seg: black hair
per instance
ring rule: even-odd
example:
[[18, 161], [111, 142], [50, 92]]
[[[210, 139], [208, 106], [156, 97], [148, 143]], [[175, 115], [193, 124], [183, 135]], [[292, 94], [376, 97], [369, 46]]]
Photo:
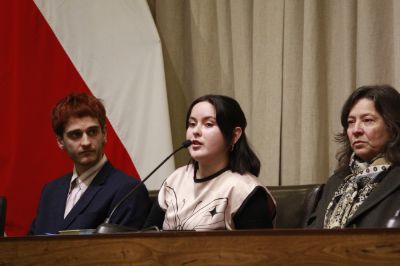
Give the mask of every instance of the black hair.
[[[217, 124], [221, 131], [227, 144], [232, 143], [233, 136], [233, 132], [236, 127], [240, 127], [242, 130], [242, 134], [233, 147], [233, 149], [229, 154], [229, 159], [228, 168], [233, 172], [237, 172], [241, 174], [248, 172], [256, 176], [259, 175], [261, 165], [260, 161], [249, 145], [246, 137], [245, 130], [247, 123], [244, 113], [236, 100], [230, 97], [221, 95], [215, 95], [209, 94], [198, 98], [191, 103], [186, 116], [186, 129], [188, 128], [190, 115], [193, 108], [198, 102], [208, 102], [215, 107]], [[192, 160], [192, 161], [197, 169], [198, 163]]]

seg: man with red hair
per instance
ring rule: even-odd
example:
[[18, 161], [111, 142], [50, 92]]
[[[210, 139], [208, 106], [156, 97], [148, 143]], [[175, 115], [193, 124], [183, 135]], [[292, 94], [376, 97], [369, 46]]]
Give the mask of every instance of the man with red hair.
[[[104, 146], [107, 140], [106, 119], [106, 112], [101, 100], [83, 93], [73, 93], [60, 100], [52, 112], [52, 126], [56, 136], [58, 146], [68, 154], [74, 164], [73, 172], [65, 175], [51, 182], [45, 186], [42, 192], [36, 217], [31, 226], [29, 234], [55, 234], [62, 230], [83, 229], [94, 229], [107, 218], [114, 207], [131, 189], [137, 185], [138, 181], [112, 166], [104, 153]], [[146, 187], [142, 184], [133, 196], [119, 207], [109, 221], [112, 223], [140, 229], [148, 214], [151, 204]]]

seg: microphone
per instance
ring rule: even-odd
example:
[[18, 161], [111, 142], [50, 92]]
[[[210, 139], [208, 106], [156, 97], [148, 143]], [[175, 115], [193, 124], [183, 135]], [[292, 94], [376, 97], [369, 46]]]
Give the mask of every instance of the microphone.
[[132, 195], [133, 195], [136, 190], [149, 178], [171, 157], [176, 153], [182, 149], [189, 147], [192, 143], [192, 141], [191, 140], [187, 140], [182, 143], [180, 147], [175, 150], [168, 156], [151, 172], [143, 179], [130, 191], [118, 202], [112, 210], [110, 214], [105, 220], [104, 222], [97, 227], [95, 233], [105, 234], [110, 233], [125, 232], [134, 230], [132, 228], [110, 223], [110, 220], [115, 212], [119, 207], [122, 203], [123, 203]]
[[386, 228], [400, 228], [400, 209], [398, 209], [395, 213], [395, 215], [390, 219], [389, 220], [386, 225]]

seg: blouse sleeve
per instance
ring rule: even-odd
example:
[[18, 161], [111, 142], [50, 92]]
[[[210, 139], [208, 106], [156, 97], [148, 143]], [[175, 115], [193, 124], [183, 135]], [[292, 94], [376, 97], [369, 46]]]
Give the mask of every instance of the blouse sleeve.
[[153, 226], [157, 226], [160, 229], [162, 229], [163, 224], [165, 215], [165, 212], [160, 206], [157, 199], [156, 199], [153, 204], [152, 208], [149, 215], [146, 220], [145, 224], [143, 227], [143, 229], [149, 228]]
[[268, 207], [270, 201], [269, 196], [266, 192], [263, 187], [256, 187], [253, 192], [249, 195], [233, 218], [236, 229], [248, 229], [273, 228], [273, 218], [275, 217], [275, 213], [271, 213], [271, 209]]

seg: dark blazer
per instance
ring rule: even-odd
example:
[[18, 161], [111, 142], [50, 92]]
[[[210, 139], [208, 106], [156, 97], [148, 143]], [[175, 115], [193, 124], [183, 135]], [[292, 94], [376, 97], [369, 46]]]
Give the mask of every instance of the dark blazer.
[[[130, 191], [138, 182], [123, 172], [115, 168], [108, 161], [95, 177], [90, 185], [70, 212], [64, 219], [64, 213], [72, 172], [45, 185], [42, 192], [36, 217], [33, 222], [30, 229], [29, 234], [43, 234], [50, 233], [55, 234], [60, 230], [83, 229], [94, 229], [106, 219], [118, 201]], [[113, 223], [135, 228], [141, 228], [146, 218], [151, 207], [151, 204], [146, 187], [143, 184], [125, 203], [120, 206], [111, 218], [110, 222]]]
[[[394, 216], [395, 212], [400, 208], [400, 166], [395, 166], [385, 175], [379, 185], [375, 188], [364, 202], [354, 214], [347, 222], [346, 227], [353, 228], [384, 228], [390, 218]], [[346, 176], [350, 174], [349, 170], [335, 173], [328, 181], [324, 188], [324, 190], [315, 212], [309, 217], [308, 221], [309, 227], [318, 228], [323, 228], [325, 213], [328, 205], [331, 201], [340, 184], [341, 184]]]

